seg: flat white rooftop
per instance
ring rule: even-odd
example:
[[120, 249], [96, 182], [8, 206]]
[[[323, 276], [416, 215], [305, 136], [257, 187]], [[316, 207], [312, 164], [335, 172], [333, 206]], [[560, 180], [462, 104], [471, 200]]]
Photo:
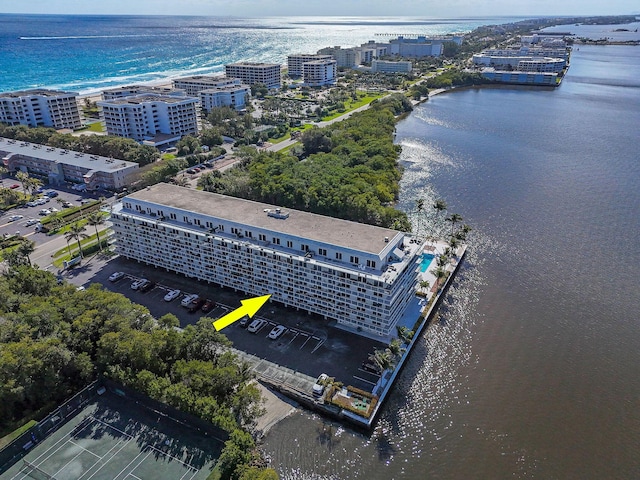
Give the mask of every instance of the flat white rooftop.
[[[208, 215], [240, 224], [305, 238], [316, 241], [378, 255], [398, 236], [404, 236], [404, 233], [389, 229], [276, 206], [268, 204], [187, 188], [165, 183], [161, 183], [140, 191], [130, 194], [127, 198], [139, 200], [201, 214]], [[277, 218], [268, 214], [273, 213], [279, 207], [282, 215], [288, 214], [288, 218]], [[387, 237], [390, 243], [384, 242]]]
[[121, 169], [130, 168], [137, 165], [136, 163], [112, 158], [50, 147], [43, 145], [26, 142], [0, 137], [0, 152], [19, 155], [41, 159], [56, 163], [62, 163], [97, 171], [114, 172]]

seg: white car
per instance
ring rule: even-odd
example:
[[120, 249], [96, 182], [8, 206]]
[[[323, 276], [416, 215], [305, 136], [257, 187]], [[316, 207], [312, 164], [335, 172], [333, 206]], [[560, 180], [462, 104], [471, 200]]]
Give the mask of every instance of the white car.
[[141, 286], [147, 282], [149, 281], [143, 277], [132, 282], [131, 287], [132, 290], [138, 290]]
[[25, 217], [22, 215], [13, 215], [8, 218], [9, 222], [13, 222], [21, 219]]
[[33, 218], [29, 219], [24, 225], [27, 227], [34, 225], [40, 222], [38, 221], [40, 220]]
[[193, 301], [198, 299], [200, 297], [196, 294], [189, 294], [184, 297], [181, 302], [181, 306], [186, 307], [188, 307], [191, 303]]
[[252, 322], [249, 326], [247, 330], [248, 332], [253, 333], [257, 333], [263, 326], [267, 324], [266, 320], [261, 319], [257, 319]]
[[282, 325], [279, 325], [274, 327], [271, 331], [268, 336], [268, 338], [273, 340], [277, 339], [286, 331], [286, 327]]
[[42, 209], [39, 211], [39, 215], [44, 216], [51, 214], [51, 211], [48, 209]]
[[324, 393], [325, 385], [328, 379], [329, 378], [327, 374], [323, 373], [318, 378], [312, 388], [312, 391], [315, 396], [320, 396]]
[[177, 298], [181, 293], [181, 290], [177, 289], [169, 291], [164, 297], [164, 300], [168, 302], [170, 302]]
[[120, 279], [124, 276], [124, 272], [114, 272], [108, 277], [109, 281], [114, 282]]

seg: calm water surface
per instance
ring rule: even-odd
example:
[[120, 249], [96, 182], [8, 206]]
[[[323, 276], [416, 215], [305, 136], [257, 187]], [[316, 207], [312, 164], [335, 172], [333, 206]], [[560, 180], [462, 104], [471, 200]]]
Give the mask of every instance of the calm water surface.
[[558, 90], [540, 90], [524, 88], [472, 89], [434, 97], [398, 125], [398, 142], [403, 146], [402, 161], [405, 166], [401, 207], [411, 212], [417, 198], [442, 198], [474, 228], [467, 259], [434, 323], [421, 340], [373, 434], [368, 437], [306, 413], [298, 413], [276, 425], [264, 443], [284, 479], [558, 478], [640, 478], [640, 319], [640, 173], [638, 133], [640, 126], [640, 47], [582, 47], [574, 52], [570, 73]]

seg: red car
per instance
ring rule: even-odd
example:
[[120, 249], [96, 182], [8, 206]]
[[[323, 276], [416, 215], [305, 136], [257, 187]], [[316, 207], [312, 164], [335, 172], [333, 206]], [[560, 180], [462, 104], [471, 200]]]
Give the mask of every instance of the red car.
[[20, 187], [20, 185], [18, 184], [13, 184], [8, 188], [15, 189], [16, 189]]
[[217, 304], [213, 301], [209, 299], [207, 299], [203, 305], [202, 304], [201, 310], [203, 313], [207, 313], [211, 311], [216, 305]]

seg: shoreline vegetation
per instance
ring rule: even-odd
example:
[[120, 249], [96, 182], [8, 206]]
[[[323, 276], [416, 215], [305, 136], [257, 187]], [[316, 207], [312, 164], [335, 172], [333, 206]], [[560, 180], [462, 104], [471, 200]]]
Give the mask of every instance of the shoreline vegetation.
[[[230, 436], [212, 478], [247, 480], [278, 478], [274, 469], [266, 469], [251, 432], [264, 413], [260, 393], [248, 368], [224, 348], [229, 343], [207, 320], [178, 331], [176, 318], [169, 314], [155, 320], [147, 309], [96, 285], [79, 292], [71, 285], [57, 285], [54, 276], [24, 263], [8, 266], [0, 277], [0, 334], [3, 343], [0, 358], [0, 432], [9, 433], [64, 400], [100, 374], [209, 421], [229, 432]], [[389, 95], [372, 101], [367, 109], [322, 128], [312, 126], [304, 130], [287, 154], [248, 147], [237, 148], [238, 163], [224, 173], [215, 171], [202, 176], [197, 184], [201, 189], [408, 231], [412, 230], [408, 215], [396, 209], [402, 170], [398, 162], [400, 147], [394, 144], [395, 123], [413, 109], [411, 105], [452, 89], [489, 84], [478, 76], [460, 69], [472, 54], [536, 28], [580, 22], [629, 23], [636, 21], [636, 16], [581, 17], [529, 20], [506, 25], [483, 26], [469, 33], [460, 47], [450, 46], [446, 58], [426, 68], [424, 77], [401, 85], [402, 89], [386, 88]], [[158, 161], [159, 155], [126, 139], [93, 135], [78, 137], [42, 128], [0, 126], [0, 135], [63, 148], [76, 149], [164, 168], [169, 176], [201, 160], [193, 153], [206, 143], [192, 137], [181, 140], [177, 148], [182, 156]], [[211, 146], [219, 145], [226, 128], [241, 129], [241, 121], [231, 116], [213, 127]], [[270, 417], [266, 424], [272, 425], [291, 412], [291, 405], [287, 404], [276, 417]], [[285, 117], [286, 131], [290, 131], [290, 119]]]

